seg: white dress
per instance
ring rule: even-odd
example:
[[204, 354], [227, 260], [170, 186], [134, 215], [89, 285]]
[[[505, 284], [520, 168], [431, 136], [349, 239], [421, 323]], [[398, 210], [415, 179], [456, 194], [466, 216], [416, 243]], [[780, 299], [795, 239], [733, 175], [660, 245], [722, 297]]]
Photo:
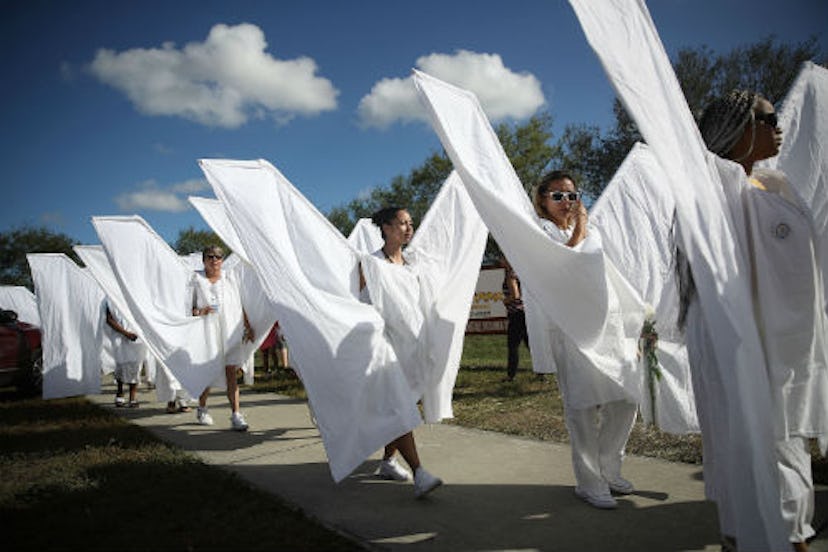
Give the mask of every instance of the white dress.
[[212, 324], [213, 331], [211, 335], [215, 345], [223, 354], [225, 366], [241, 366], [245, 360], [242, 356], [242, 345], [244, 329], [243, 314], [240, 292], [238, 283], [233, 272], [223, 270], [221, 276], [215, 283], [211, 283], [206, 277], [204, 271], [195, 271], [192, 282], [193, 292], [193, 307], [198, 309], [210, 306], [215, 312], [206, 315]]

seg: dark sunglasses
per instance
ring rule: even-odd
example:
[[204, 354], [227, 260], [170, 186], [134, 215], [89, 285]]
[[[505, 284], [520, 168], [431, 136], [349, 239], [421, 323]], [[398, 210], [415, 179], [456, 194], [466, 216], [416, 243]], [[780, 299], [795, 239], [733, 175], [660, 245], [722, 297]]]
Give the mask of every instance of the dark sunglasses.
[[754, 113], [755, 120], [762, 122], [775, 129], [778, 125], [778, 118], [775, 112], [769, 113]]
[[204, 257], [207, 259], [223, 260], [223, 255], [213, 254], [208, 254]]
[[560, 202], [566, 199], [572, 202], [578, 201], [580, 198], [580, 192], [567, 192], [555, 191], [547, 194], [552, 200], [556, 202]]

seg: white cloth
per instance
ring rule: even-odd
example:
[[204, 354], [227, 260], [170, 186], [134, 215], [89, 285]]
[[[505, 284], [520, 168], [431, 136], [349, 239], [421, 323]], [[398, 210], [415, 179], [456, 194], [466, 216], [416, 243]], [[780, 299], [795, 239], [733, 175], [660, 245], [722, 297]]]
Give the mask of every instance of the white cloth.
[[[719, 502], [720, 508], [734, 512], [733, 529], [740, 550], [782, 550], [789, 546], [779, 507], [778, 473], [774, 451], [775, 440], [770, 410], [771, 396], [768, 378], [756, 376], [767, 372], [754, 319], [747, 260], [739, 249], [737, 229], [746, 227], [728, 209], [722, 184], [745, 178], [734, 171], [722, 177], [714, 168], [715, 156], [708, 155], [669, 61], [644, 3], [640, 0], [610, 0], [600, 3], [583, 0], [570, 0], [587, 37], [621, 99], [668, 178], [665, 182], [673, 191], [684, 249], [691, 266], [699, 297], [702, 316], [713, 346], [714, 361], [696, 368], [712, 379], [720, 379], [726, 423], [716, 418], [709, 427], [729, 444], [728, 454], [721, 459], [727, 503]], [[697, 404], [714, 398], [696, 394]]]
[[[93, 222], [129, 309], [157, 357], [170, 369], [175, 377], [191, 396], [197, 396], [212, 383], [224, 381], [225, 360], [222, 354], [222, 344], [216, 341], [212, 321], [205, 317], [192, 317], [192, 270], [139, 216], [127, 217], [94, 217]], [[266, 305], [259, 305], [264, 312], [252, 308], [246, 312], [257, 337], [263, 340], [276, 318], [265, 311]], [[251, 356], [256, 346], [256, 342], [244, 344]]]
[[804, 542], [816, 533], [811, 524], [814, 514], [815, 499], [811, 466], [811, 456], [807, 439], [799, 437], [794, 437], [787, 440], [778, 442], [776, 448], [780, 477], [780, 492], [782, 500], [782, 516], [788, 528], [790, 542]]
[[377, 250], [383, 246], [384, 242], [379, 228], [374, 224], [370, 218], [360, 218], [347, 238], [348, 241], [355, 250], [362, 253], [370, 253]]
[[824, 296], [826, 300], [825, 308], [828, 312], [828, 279], [824, 276], [828, 271], [828, 147], [828, 69], [806, 61], [780, 108], [779, 124], [783, 132], [783, 141], [779, 155], [766, 163], [767, 168], [775, 168], [784, 172], [812, 214], [818, 249], [818, 257], [823, 275]]
[[35, 295], [27, 288], [23, 286], [0, 286], [0, 309], [15, 311], [18, 316], [18, 320], [38, 327], [41, 325], [37, 305], [37, 301]]
[[[370, 255], [361, 257], [338, 231], [273, 166], [264, 161], [201, 160], [201, 166], [223, 204], [271, 300], [280, 307], [280, 324], [291, 339], [291, 353], [309, 396], [327, 452], [334, 480], [341, 480], [374, 451], [420, 424], [414, 394], [403, 373], [394, 347], [385, 335], [386, 323], [375, 307], [359, 302], [358, 266], [362, 261], [372, 296], [390, 307], [398, 300], [382, 289], [383, 277], [396, 282], [394, 266], [372, 265]], [[441, 250], [418, 253], [426, 264], [465, 259], [473, 248], [468, 241], [460, 251], [452, 249], [454, 240], [471, 238], [467, 235], [456, 235], [462, 226], [454, 218], [423, 225], [414, 240], [423, 245], [445, 237]], [[433, 338], [427, 359], [443, 354], [447, 365], [426, 373], [427, 382], [445, 383], [456, 370], [447, 364], [458, 351]], [[453, 193], [440, 192], [452, 217], [469, 218], [456, 199], [458, 186]], [[441, 315], [441, 307], [425, 304], [421, 313], [437, 322], [426, 327], [430, 328], [454, 318]], [[458, 302], [468, 301], [462, 316], [467, 317], [475, 279], [471, 277], [468, 297], [447, 303], [455, 309]], [[464, 331], [465, 322], [442, 334], [443, 341]], [[421, 281], [422, 297], [440, 296]], [[424, 227], [432, 227], [435, 232], [419, 237]], [[414, 242], [410, 247], [413, 258], [417, 248]], [[436, 399], [441, 397], [440, 387], [435, 388]], [[473, 274], [479, 269], [479, 255]], [[443, 271], [449, 278], [453, 270]]]
[[575, 377], [564, 398], [570, 408], [584, 408], [612, 400], [624, 399], [634, 403], [640, 399], [641, 387], [640, 367], [636, 361], [636, 347], [644, 317], [644, 307], [634, 291], [604, 255], [597, 232], [591, 232], [588, 239], [574, 249], [549, 238], [533, 209], [521, 184], [474, 95], [415, 70], [414, 81], [431, 114], [432, 123], [455, 166], [476, 208], [519, 275], [524, 292], [533, 365], [548, 366], [552, 364], [545, 357], [555, 350], [545, 343], [558, 328], [571, 340], [582, 364], [591, 366], [583, 378]]
[[[88, 272], [95, 280], [103, 291], [110, 306], [114, 308], [130, 329], [139, 336], [139, 341], [145, 346], [145, 361], [148, 368], [148, 380], [156, 384], [156, 398], [161, 402], [169, 402], [182, 388], [180, 384], [165, 365], [159, 360], [153, 347], [146, 339], [130, 310], [128, 304], [110, 264], [103, 247], [99, 245], [80, 245], [72, 247], [87, 268]], [[111, 337], [116, 334], [111, 331], [105, 333], [105, 337]], [[110, 338], [108, 347], [113, 350], [113, 344]], [[113, 363], [117, 362], [112, 351]]]
[[[28, 254], [27, 258], [33, 277], [41, 322], [43, 361], [43, 398], [47, 399], [99, 393], [105, 316], [105, 295], [92, 277], [64, 254]], [[115, 368], [110, 366], [109, 371]]]
[[404, 253], [407, 264], [403, 266], [390, 264], [381, 255], [363, 255], [362, 267], [372, 303], [386, 322], [386, 331], [415, 396], [422, 399], [425, 420], [430, 423], [453, 417], [451, 398], [462, 352], [462, 345], [488, 232], [476, 211], [457, 174], [453, 172], [444, 183]]
[[[700, 432], [684, 336], [677, 323], [679, 308], [678, 287], [675, 262], [675, 243], [673, 232], [675, 202], [668, 188], [663, 185], [666, 176], [646, 144], [636, 143], [590, 211], [590, 221], [601, 233], [603, 250], [645, 303], [652, 306], [656, 329], [658, 333], [657, 355], [661, 377], [654, 382], [655, 406], [655, 419], [649, 390], [642, 393], [641, 410], [643, 421], [655, 424], [664, 431], [677, 434]], [[647, 390], [649, 375], [645, 365], [642, 370], [643, 384]]]
[[[113, 355], [116, 367], [126, 364], [140, 366], [143, 362], [147, 353], [147, 349], [140, 337], [134, 341], [131, 340], [107, 324], [106, 329], [109, 335], [113, 345]], [[117, 308], [112, 304], [108, 304], [109, 312], [114, 319], [123, 329], [138, 334], [134, 327], [127, 321], [127, 317], [121, 315]]]

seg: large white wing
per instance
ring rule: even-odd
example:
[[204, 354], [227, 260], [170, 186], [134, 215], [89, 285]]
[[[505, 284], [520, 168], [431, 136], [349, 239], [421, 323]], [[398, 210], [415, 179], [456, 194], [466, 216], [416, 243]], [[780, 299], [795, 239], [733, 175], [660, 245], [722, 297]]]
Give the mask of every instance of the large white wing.
[[422, 423], [412, 395], [392, 348], [384, 336], [384, 322], [373, 307], [358, 301], [358, 256], [338, 230], [329, 223], [276, 168], [264, 161], [201, 160], [200, 165], [220, 200], [271, 302], [278, 306], [280, 324], [291, 341], [291, 353], [306, 389], [325, 445], [334, 479], [340, 481], [376, 450]]
[[64, 254], [28, 254], [27, 257], [33, 277], [41, 322], [43, 361], [43, 399], [100, 393], [101, 360], [105, 309], [105, 295], [94, 279]]
[[191, 316], [193, 271], [140, 216], [120, 217], [93, 217], [93, 223], [129, 310], [155, 355], [168, 367], [190, 396], [197, 396], [215, 381], [221, 381], [224, 371], [224, 360], [220, 353], [220, 346], [212, 336], [211, 321], [204, 317]]
[[[780, 108], [780, 127], [783, 131], [783, 142], [778, 156], [767, 164], [784, 172], [792, 185], [812, 212], [819, 250], [818, 255], [823, 274], [828, 274], [828, 69], [806, 61]], [[824, 278], [825, 296], [828, 300], [828, 278]]]
[[678, 327], [679, 298], [674, 255], [675, 245], [673, 231], [675, 204], [671, 193], [664, 183], [667, 177], [647, 147], [639, 143], [634, 146], [590, 211], [590, 220], [601, 233], [604, 251], [625, 278], [647, 304], [653, 307], [659, 337], [657, 354], [659, 359], [661, 379], [656, 382], [655, 412], [649, 393], [644, 393], [641, 408], [644, 421], [655, 423], [663, 430], [672, 433], [698, 432], [699, 428], [686, 348], [683, 333]]
[[[602, 2], [570, 0], [590, 44], [595, 51], [618, 94], [668, 177], [667, 182], [674, 196], [684, 249], [691, 264], [703, 315], [714, 344], [716, 362], [701, 369], [720, 371], [711, 377], [721, 380], [731, 431], [727, 442], [732, 452], [724, 461], [736, 523], [740, 529], [737, 538], [740, 548], [762, 550], [789, 548], [779, 510], [778, 474], [774, 454], [774, 436], [769, 379], [755, 375], [767, 373], [757, 329], [754, 322], [746, 259], [738, 247], [740, 238], [736, 228], [743, 227], [731, 219], [739, 214], [729, 208], [721, 178], [708, 157], [702, 140], [646, 7], [642, 0], [609, 0]], [[745, 178], [735, 171], [725, 179]]]

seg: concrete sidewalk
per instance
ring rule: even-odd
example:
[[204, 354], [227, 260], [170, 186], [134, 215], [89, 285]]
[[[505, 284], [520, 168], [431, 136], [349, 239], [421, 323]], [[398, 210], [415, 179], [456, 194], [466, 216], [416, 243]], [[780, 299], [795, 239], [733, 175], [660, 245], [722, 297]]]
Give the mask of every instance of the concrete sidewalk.
[[[617, 511], [596, 510], [574, 496], [569, 446], [442, 424], [421, 427], [415, 432], [422, 464], [445, 481], [445, 485], [423, 500], [414, 500], [412, 484], [379, 480], [372, 475], [379, 463], [379, 451], [338, 486], [332, 482], [321, 439], [309, 416], [306, 402], [272, 394], [242, 393], [242, 410], [251, 426], [247, 433], [229, 431], [229, 408], [226, 398], [217, 392], [210, 398], [210, 410], [217, 424], [208, 428], [195, 423], [195, 412], [167, 415], [152, 393], [141, 391], [139, 409], [114, 409], [113, 394], [107, 386], [103, 395], [89, 397], [169, 442], [202, 458], [207, 463], [234, 471], [247, 480], [301, 508], [308, 515], [374, 549], [422, 551], [466, 550], [643, 551], [711, 551], [719, 549], [715, 507], [704, 501], [700, 467], [640, 457], [626, 457], [623, 474], [639, 489], [632, 495], [620, 498]], [[828, 489], [818, 488], [815, 528], [828, 516]], [[810, 547], [815, 552], [828, 551], [828, 536], [822, 535]]]

